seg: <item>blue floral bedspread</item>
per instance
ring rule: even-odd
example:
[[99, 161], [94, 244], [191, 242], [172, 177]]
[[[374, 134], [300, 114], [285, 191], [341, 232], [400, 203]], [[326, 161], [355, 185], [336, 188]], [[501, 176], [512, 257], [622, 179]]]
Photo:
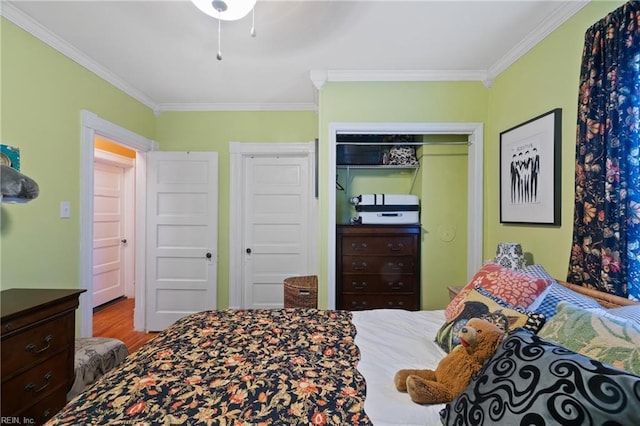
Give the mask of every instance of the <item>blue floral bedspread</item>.
[[48, 425], [289, 425], [305, 424], [370, 425], [370, 420], [364, 411], [365, 381], [356, 368], [360, 354], [354, 340], [356, 330], [351, 321], [351, 313], [346, 311], [284, 309], [280, 310], [229, 310], [197, 313], [180, 320], [129, 357], [123, 365], [112, 371], [72, 401], [50, 421]]

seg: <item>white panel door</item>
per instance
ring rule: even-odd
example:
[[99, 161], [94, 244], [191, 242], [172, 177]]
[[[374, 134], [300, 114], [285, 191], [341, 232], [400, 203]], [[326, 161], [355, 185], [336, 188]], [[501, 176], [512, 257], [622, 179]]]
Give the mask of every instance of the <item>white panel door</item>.
[[147, 253], [146, 330], [151, 331], [162, 330], [182, 317], [195, 312], [216, 308], [217, 249], [218, 195], [218, 154], [214, 152], [150, 152], [148, 156], [147, 199]]
[[93, 250], [93, 293], [92, 298], [93, 308], [125, 295], [124, 280], [124, 264], [123, 259], [124, 245], [124, 168], [96, 162], [94, 168], [94, 214], [93, 227], [94, 231]]
[[309, 268], [309, 244], [310, 200], [313, 196], [310, 186], [309, 171], [311, 166], [309, 156], [246, 156], [245, 160], [244, 223], [244, 239], [245, 253], [244, 257], [243, 304], [244, 308], [281, 308], [284, 302], [283, 289], [283, 280], [288, 276], [307, 275]]

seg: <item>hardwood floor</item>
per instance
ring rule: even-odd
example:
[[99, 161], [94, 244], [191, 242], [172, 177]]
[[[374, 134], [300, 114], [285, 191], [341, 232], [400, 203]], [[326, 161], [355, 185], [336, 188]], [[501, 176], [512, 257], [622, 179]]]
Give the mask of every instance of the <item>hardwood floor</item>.
[[126, 298], [101, 308], [93, 314], [93, 335], [96, 337], [109, 337], [118, 339], [124, 342], [131, 354], [148, 341], [154, 338], [159, 333], [150, 333], [133, 331], [133, 322], [134, 299], [126, 299]]

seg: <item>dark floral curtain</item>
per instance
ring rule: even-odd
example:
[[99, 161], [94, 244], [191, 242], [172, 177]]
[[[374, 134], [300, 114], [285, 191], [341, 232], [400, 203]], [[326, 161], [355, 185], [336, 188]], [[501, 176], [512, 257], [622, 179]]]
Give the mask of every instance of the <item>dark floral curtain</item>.
[[581, 69], [578, 106], [575, 187], [574, 232], [567, 281], [626, 297], [640, 298], [640, 116], [640, 1], [630, 1], [608, 15], [586, 31]]

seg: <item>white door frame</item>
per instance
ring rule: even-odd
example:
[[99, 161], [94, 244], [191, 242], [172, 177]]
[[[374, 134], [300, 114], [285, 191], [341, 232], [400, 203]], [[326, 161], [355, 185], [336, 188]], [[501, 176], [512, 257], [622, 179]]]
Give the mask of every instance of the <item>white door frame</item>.
[[[304, 154], [313, 159], [316, 154], [314, 142], [302, 143], [252, 143], [230, 142], [229, 147], [230, 158], [229, 235], [229, 307], [236, 309], [242, 307], [242, 278], [243, 274], [242, 267], [242, 260], [244, 253], [243, 241], [239, 237], [243, 235], [242, 207], [245, 170], [244, 169], [244, 157], [256, 155], [274, 155], [278, 154], [285, 155]], [[317, 263], [318, 255], [318, 206], [317, 197], [311, 197], [311, 203], [310, 208], [311, 216], [309, 224], [310, 230], [309, 253], [310, 273], [316, 273], [318, 267]], [[316, 161], [310, 161], [309, 180], [314, 185], [317, 178]]]
[[329, 180], [328, 231], [328, 309], [335, 309], [336, 298], [335, 289], [335, 269], [336, 219], [335, 215], [336, 207], [336, 137], [337, 133], [376, 134], [419, 134], [423, 135], [432, 134], [444, 135], [449, 134], [467, 134], [469, 143], [468, 154], [468, 210], [467, 217], [468, 227], [467, 250], [467, 276], [469, 280], [482, 264], [483, 234], [483, 123], [477, 123], [365, 123], [334, 122], [329, 124], [328, 145]]
[[[108, 121], [87, 110], [81, 110], [81, 141], [80, 214], [80, 281], [79, 288], [88, 290], [81, 294], [79, 307], [81, 319], [80, 336], [85, 337], [91, 337], [93, 333], [93, 312], [91, 298], [93, 291], [93, 214], [94, 186], [93, 170], [94, 158], [94, 139], [97, 134], [138, 152], [136, 160], [136, 203], [135, 207], [136, 211], [136, 242], [145, 241], [146, 193], [146, 177], [145, 152], [157, 149], [157, 143], [133, 132]], [[135, 280], [136, 284], [135, 293], [136, 307], [134, 313], [134, 330], [144, 330], [144, 290], [145, 276], [144, 261], [145, 257], [144, 244], [137, 244], [135, 256]]]

